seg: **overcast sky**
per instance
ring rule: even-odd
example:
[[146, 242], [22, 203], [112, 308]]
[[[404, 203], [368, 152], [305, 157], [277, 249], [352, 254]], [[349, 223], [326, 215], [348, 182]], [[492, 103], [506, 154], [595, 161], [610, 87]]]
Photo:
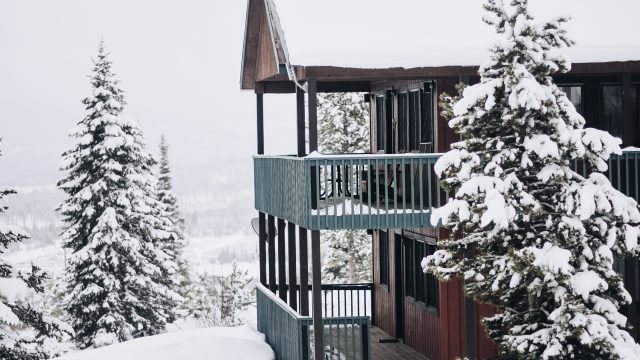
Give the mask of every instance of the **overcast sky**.
[[[188, 168], [206, 164], [217, 157], [240, 156], [248, 161], [255, 150], [255, 97], [252, 93], [239, 91], [239, 77], [244, 31], [246, 0], [102, 0], [5, 0], [0, 3], [0, 137], [4, 138], [0, 146], [4, 156], [0, 158], [0, 185], [46, 185], [55, 183], [60, 176], [57, 171], [61, 153], [71, 145], [67, 133], [85, 114], [81, 99], [90, 92], [88, 77], [100, 38], [104, 38], [106, 46], [111, 53], [117, 75], [125, 92], [128, 105], [125, 111], [139, 120], [150, 148], [155, 151], [161, 133], [165, 133], [171, 145], [171, 158], [179, 172], [174, 176], [189, 176]], [[295, 98], [290, 95], [273, 95], [265, 98], [267, 134], [266, 148], [268, 153], [289, 153], [295, 151]]]

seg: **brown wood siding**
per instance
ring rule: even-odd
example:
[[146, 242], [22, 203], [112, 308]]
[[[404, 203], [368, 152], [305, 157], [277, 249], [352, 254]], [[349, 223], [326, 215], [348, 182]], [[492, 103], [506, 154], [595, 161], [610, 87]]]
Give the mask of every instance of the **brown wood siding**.
[[498, 353], [497, 345], [489, 338], [481, 321], [482, 318], [491, 316], [495, 314], [495, 309], [492, 305], [475, 303], [474, 306], [476, 316], [475, 319], [475, 333], [477, 338], [476, 343], [476, 351], [475, 351], [478, 360], [493, 359]]
[[431, 359], [437, 359], [439, 352], [439, 324], [440, 320], [438, 314], [428, 310], [422, 305], [415, 303], [413, 300], [405, 298], [405, 343], [420, 353]]
[[375, 320], [374, 325], [380, 328], [393, 336], [396, 336], [395, 307], [394, 293], [395, 285], [395, 272], [393, 260], [394, 258], [395, 248], [393, 245], [393, 235], [389, 237], [389, 286], [380, 285], [380, 277], [379, 250], [378, 231], [374, 231], [373, 240], [373, 261], [374, 277], [375, 315]]
[[448, 360], [466, 355], [466, 336], [464, 302], [464, 298], [462, 286], [462, 281], [458, 279], [440, 283], [439, 291], [439, 307], [440, 315], [439, 320], [440, 348], [440, 360]]
[[264, 11], [261, 13], [263, 14], [260, 27], [260, 32], [258, 45], [258, 49], [255, 73], [255, 81], [257, 82], [262, 81], [278, 74], [276, 60], [271, 35], [267, 17]]

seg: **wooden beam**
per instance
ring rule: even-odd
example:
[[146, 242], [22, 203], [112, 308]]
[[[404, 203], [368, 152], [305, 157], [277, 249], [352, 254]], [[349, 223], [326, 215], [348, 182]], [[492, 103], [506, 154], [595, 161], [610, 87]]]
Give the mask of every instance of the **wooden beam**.
[[300, 314], [303, 316], [309, 316], [309, 303], [308, 262], [308, 256], [307, 229], [299, 226], [299, 234], [300, 248], [299, 253], [300, 275]]
[[309, 139], [309, 151], [310, 153], [318, 150], [318, 135], [317, 112], [317, 89], [316, 87], [317, 83], [315, 78], [310, 78], [307, 82], [308, 106]]
[[256, 93], [257, 125], [257, 154], [261, 155], [264, 154], [264, 117], [263, 96], [262, 92], [257, 94]]
[[267, 267], [266, 263], [267, 259], [266, 249], [267, 243], [266, 218], [265, 213], [260, 212], [258, 217], [259, 221], [259, 255], [260, 277], [260, 283], [265, 286], [267, 286]]
[[350, 92], [371, 92], [371, 85], [370, 81], [323, 81], [317, 83], [317, 92], [320, 93]]
[[275, 231], [276, 233], [275, 224], [275, 219], [272, 215], [268, 215], [267, 219], [268, 227], [267, 225], [268, 231], [268, 281], [270, 290], [275, 293], [277, 285], [276, 283], [275, 266], [276, 268], [275, 255]]
[[297, 114], [296, 112], [297, 126], [297, 153], [298, 157], [302, 157], [306, 155], [306, 140], [305, 111], [305, 104], [304, 91], [300, 87], [296, 87], [296, 106]]
[[289, 304], [292, 309], [297, 311], [298, 308], [297, 303], [297, 271], [296, 266], [297, 262], [296, 249], [296, 226], [293, 222], [288, 222], [287, 226], [288, 234], [288, 262], [289, 266], [288, 271], [289, 287]]
[[266, 81], [261, 83], [263, 87], [264, 93], [277, 94], [286, 94], [286, 93], [290, 94], [296, 92], [296, 87], [294, 83], [290, 81]]
[[623, 125], [623, 147], [632, 146], [636, 146], [636, 137], [637, 125], [633, 118], [633, 108], [634, 104], [632, 83], [631, 74], [627, 72], [622, 75], [622, 86], [623, 94], [622, 103]]
[[278, 294], [281, 299], [286, 302], [287, 300], [286, 266], [285, 238], [285, 233], [286, 227], [285, 220], [278, 218], [277, 222], [278, 228], [278, 283]]
[[321, 260], [320, 231], [316, 230], [311, 230], [312, 254], [312, 290], [313, 312], [312, 316], [313, 320], [314, 338], [314, 351], [315, 359], [324, 359], [323, 329], [324, 327], [322, 317], [322, 302], [321, 277], [322, 273], [321, 264]]

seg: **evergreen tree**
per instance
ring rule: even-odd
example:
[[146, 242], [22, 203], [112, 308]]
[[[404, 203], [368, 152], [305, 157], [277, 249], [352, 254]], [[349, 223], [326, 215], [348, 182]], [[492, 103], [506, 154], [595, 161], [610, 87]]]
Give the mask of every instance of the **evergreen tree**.
[[[327, 93], [319, 96], [318, 107], [320, 152], [328, 154], [339, 154], [362, 153], [369, 151], [369, 112], [361, 94], [345, 93]], [[359, 230], [349, 230], [347, 231], [331, 231], [323, 232], [323, 240], [330, 250], [327, 264], [324, 268], [323, 276], [326, 280], [347, 283], [368, 282], [371, 278], [371, 243], [365, 231]], [[356, 174], [340, 174], [343, 178], [347, 176], [352, 176]]]
[[180, 211], [177, 198], [173, 192], [173, 187], [168, 156], [169, 145], [167, 143], [164, 135], [162, 134], [160, 144], [160, 151], [159, 174], [157, 187], [158, 191], [158, 200], [165, 206], [164, 210], [168, 216], [172, 226], [169, 237], [163, 242], [161, 248], [177, 265], [177, 270], [173, 277], [176, 292], [184, 298], [186, 297], [190, 286], [190, 276], [188, 263], [184, 258], [185, 238], [184, 234], [185, 222]]
[[361, 94], [347, 93], [328, 93], [319, 95], [318, 100], [318, 122], [319, 146], [321, 152], [328, 154], [342, 154], [361, 153], [368, 152], [370, 147], [369, 130], [369, 112], [367, 106]]
[[[487, 0], [485, 22], [495, 27], [501, 38], [491, 51], [491, 59], [480, 68], [481, 83], [463, 89], [461, 97], [445, 99], [445, 115], [451, 119], [449, 125], [463, 138], [436, 162], [436, 172], [444, 177], [443, 186], [455, 195], [446, 205], [434, 211], [430, 221], [450, 227], [452, 236], [440, 244], [441, 249], [423, 261], [423, 266], [443, 279], [459, 276], [464, 277], [466, 294], [477, 300], [494, 304], [498, 314], [484, 320], [485, 327], [505, 355], [520, 359], [640, 359], [640, 349], [625, 329], [628, 320], [619, 312], [620, 306], [630, 302], [630, 295], [625, 289], [620, 275], [613, 270], [614, 256], [637, 256], [640, 215], [635, 201], [614, 189], [603, 173], [607, 168], [607, 160], [612, 153], [621, 154], [620, 141], [605, 132], [584, 127], [585, 121], [565, 95], [553, 82], [552, 75], [568, 71], [570, 63], [559, 54], [559, 49], [573, 44], [563, 29], [564, 17], [542, 24], [535, 23], [527, 9], [527, 0]], [[576, 160], [585, 162], [590, 174], [584, 178], [570, 166]]]
[[324, 279], [332, 282], [353, 283], [371, 282], [372, 266], [371, 242], [369, 237], [365, 231], [327, 231], [323, 233], [323, 237], [329, 248], [329, 257], [327, 263], [324, 267]]
[[171, 279], [177, 265], [161, 250], [161, 243], [171, 236], [172, 226], [162, 204], [157, 201], [156, 184], [152, 171], [155, 161], [146, 149], [142, 132], [135, 120], [122, 114], [125, 103], [124, 96], [111, 70], [112, 64], [101, 42], [91, 77], [92, 95], [83, 100], [87, 114], [70, 135], [77, 139], [77, 145], [63, 154], [62, 170], [68, 174], [57, 184], [68, 196], [59, 209], [65, 225], [62, 237], [63, 246], [71, 252], [66, 269], [67, 293], [65, 304], [76, 333], [76, 341], [79, 348], [96, 347], [141, 336], [162, 332], [167, 322], [175, 318], [173, 308], [179, 296], [170, 289]]
[[254, 280], [248, 275], [248, 270], [240, 268], [236, 261], [232, 261], [232, 272], [226, 276], [215, 276], [204, 274], [199, 275], [197, 279], [192, 284], [187, 297], [189, 304], [189, 316], [196, 320], [200, 326], [206, 327], [217, 326], [234, 326], [242, 324], [241, 316], [254, 302], [254, 296], [253, 287], [250, 283]]
[[[58, 345], [61, 340], [73, 334], [73, 330], [69, 326], [54, 318], [46, 316], [40, 308], [33, 305], [33, 295], [40, 296], [44, 293], [43, 282], [49, 278], [42, 270], [33, 264], [31, 273], [27, 274], [16, 273], [10, 264], [0, 257], [0, 359], [7, 360], [39, 360], [61, 355], [62, 350]], [[29, 238], [28, 234], [10, 226], [0, 225], [0, 256], [4, 254], [11, 244], [19, 243]], [[0, 201], [6, 196], [16, 192], [8, 189], [0, 189]], [[0, 206], [0, 215], [7, 210], [7, 206]]]
[[219, 283], [220, 287], [219, 298], [221, 322], [224, 326], [234, 326], [242, 324], [240, 316], [254, 301], [253, 286], [250, 285], [252, 280], [246, 269], [241, 269], [235, 260], [232, 263], [232, 271], [228, 276], [221, 278]]

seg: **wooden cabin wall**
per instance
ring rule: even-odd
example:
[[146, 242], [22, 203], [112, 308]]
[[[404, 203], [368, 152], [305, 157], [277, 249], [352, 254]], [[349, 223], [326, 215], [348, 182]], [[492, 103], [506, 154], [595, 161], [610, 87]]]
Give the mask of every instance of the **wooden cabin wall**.
[[379, 244], [379, 231], [374, 231], [373, 236], [373, 252], [372, 250], [374, 276], [373, 277], [375, 304], [375, 308], [374, 325], [380, 328], [389, 334], [396, 337], [395, 304], [394, 292], [395, 288], [395, 270], [393, 262], [395, 251], [392, 240], [389, 241], [389, 255], [390, 259], [389, 266], [389, 286], [381, 285], [380, 276], [380, 264], [378, 260], [380, 251]]
[[267, 17], [263, 16], [261, 22], [256, 65], [255, 74], [255, 81], [259, 82], [278, 74], [278, 66], [276, 63], [270, 31]]
[[404, 320], [405, 324], [405, 343], [420, 353], [431, 359], [439, 359], [440, 342], [439, 319], [439, 314], [429, 311], [423, 306], [409, 299], [405, 298], [404, 304], [405, 308], [405, 316]]
[[484, 304], [474, 303], [474, 310], [476, 315], [473, 324], [477, 340], [475, 343], [475, 353], [478, 360], [490, 359], [496, 356], [498, 349], [496, 343], [489, 338], [481, 322], [481, 319], [495, 314], [495, 309], [492, 305]]

